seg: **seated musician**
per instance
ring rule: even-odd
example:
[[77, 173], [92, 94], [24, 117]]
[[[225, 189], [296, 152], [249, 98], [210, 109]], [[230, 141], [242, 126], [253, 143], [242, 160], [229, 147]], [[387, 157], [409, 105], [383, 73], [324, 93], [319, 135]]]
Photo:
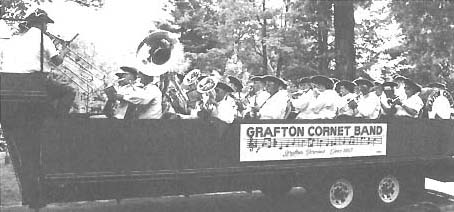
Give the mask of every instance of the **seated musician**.
[[138, 77], [143, 85], [143, 87], [138, 87], [134, 90], [130, 92], [122, 94], [118, 93], [116, 98], [131, 103], [128, 107], [134, 106], [134, 111], [132, 111], [132, 115], [133, 119], [160, 119], [162, 115], [162, 94], [158, 86], [153, 83], [155, 77], [147, 75], [143, 72], [139, 71], [138, 73]]
[[400, 75], [396, 75], [393, 79], [393, 83], [394, 81], [397, 85], [394, 90], [395, 90], [395, 95], [401, 100], [405, 100], [407, 97], [405, 90], [405, 83], [408, 78], [404, 76]]
[[247, 100], [247, 104], [248, 102], [247, 108], [245, 112], [245, 118], [256, 118], [256, 113], [254, 113], [259, 111], [253, 111], [253, 108], [260, 108], [270, 96], [270, 95], [265, 89], [266, 82], [265, 82], [261, 76], [254, 76], [250, 78], [250, 82], [251, 80], [253, 84], [252, 89]]
[[395, 103], [396, 111], [395, 116], [403, 117], [407, 117], [418, 118], [418, 116], [420, 112], [424, 105], [423, 101], [422, 100], [419, 96], [419, 92], [421, 92], [421, 86], [420, 86], [408, 78], [406, 81], [405, 79], [405, 91], [407, 98], [408, 99], [402, 100], [398, 99]]
[[234, 120], [235, 116], [237, 112], [236, 106], [235, 99], [230, 96], [229, 94], [235, 91], [234, 90], [234, 89], [225, 83], [221, 82], [218, 82], [215, 88], [216, 94], [215, 98], [216, 104], [216, 105], [212, 111], [212, 116], [221, 120], [227, 123], [232, 123]]
[[426, 104], [426, 108], [428, 112], [428, 118], [431, 119], [450, 119], [451, 117], [451, 106], [452, 102], [449, 100], [453, 101], [453, 100], [450, 94], [446, 90], [446, 85], [441, 83], [432, 83], [427, 86], [433, 90], [431, 95], [430, 95]]
[[286, 112], [289, 102], [289, 98], [288, 93], [286, 89], [286, 82], [278, 77], [267, 75], [262, 78], [266, 83], [266, 89], [270, 96], [260, 108], [257, 107], [253, 108], [254, 111], [258, 111], [257, 115], [259, 119], [285, 119]]
[[[2, 47], [3, 55], [3, 65], [2, 72], [19, 73], [32, 73], [39, 72], [41, 67], [40, 54], [40, 49], [41, 30], [46, 33], [48, 23], [55, 23], [47, 14], [44, 10], [38, 9], [25, 18], [26, 22], [19, 25], [21, 28], [19, 34], [11, 38], [8, 42], [9, 47], [5, 48]], [[75, 89], [69, 86], [69, 81], [63, 75], [56, 73], [49, 74], [49, 71], [53, 65], [58, 66], [62, 64], [64, 55], [69, 52], [67, 48], [65, 48], [58, 53], [51, 39], [45, 34], [43, 38], [43, 70], [46, 74], [48, 78], [46, 85], [46, 88], [49, 96], [56, 104], [55, 108], [57, 116], [66, 116], [71, 108], [76, 95]]]
[[354, 109], [349, 106], [350, 101], [356, 101], [356, 100], [358, 96], [354, 92], [355, 84], [349, 81], [339, 81], [335, 86], [335, 90], [339, 92], [341, 100], [338, 108], [338, 112], [337, 116], [340, 117], [352, 117], [356, 114], [355, 113]]
[[121, 71], [115, 74], [119, 79], [117, 83], [111, 87], [116, 90], [110, 92], [106, 92], [108, 96], [108, 100], [106, 104], [104, 109], [104, 113], [109, 117], [120, 119], [131, 119], [132, 112], [133, 108], [129, 108], [131, 112], [127, 113], [128, 107], [131, 103], [122, 99], [118, 99], [116, 94], [125, 95], [129, 93], [133, 92], [137, 89], [141, 89], [135, 84], [137, 77], [137, 69], [132, 67], [125, 66], [120, 67]]
[[380, 113], [381, 109], [381, 105], [379, 97], [372, 91], [374, 84], [370, 81], [366, 79], [358, 79], [353, 82], [359, 87], [360, 95], [357, 101], [350, 101], [350, 107], [354, 109], [355, 117], [358, 117], [368, 119], [375, 119], [379, 118]]
[[314, 93], [316, 97], [314, 101], [310, 104], [307, 110], [309, 111], [306, 117], [308, 119], [331, 119], [335, 118], [340, 100], [339, 96], [335, 90], [333, 90], [334, 85], [332, 80], [327, 77], [318, 75], [320, 76], [315, 76], [311, 78], [312, 85]]
[[381, 89], [383, 90], [383, 94], [378, 98], [380, 98], [381, 108], [381, 112], [380, 117], [384, 118], [392, 116], [395, 114], [396, 110], [394, 106], [393, 101], [395, 101], [397, 97], [394, 93], [394, 89], [397, 85], [396, 83], [392, 82], [385, 82], [381, 84]]
[[314, 93], [312, 89], [311, 78], [307, 77], [302, 77], [304, 78], [299, 79], [297, 83], [298, 83], [298, 95], [293, 97], [296, 99], [291, 99], [291, 102], [293, 106], [298, 113], [296, 117], [296, 119], [308, 119], [311, 112], [308, 108], [310, 104], [311, 103], [315, 101], [315, 97]]

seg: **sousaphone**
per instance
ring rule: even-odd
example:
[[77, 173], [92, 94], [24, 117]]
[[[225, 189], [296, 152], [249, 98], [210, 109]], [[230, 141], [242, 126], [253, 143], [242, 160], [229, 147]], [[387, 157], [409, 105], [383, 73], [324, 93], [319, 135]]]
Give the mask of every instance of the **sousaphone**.
[[139, 61], [139, 65], [138, 69], [145, 74], [149, 76], [159, 76], [165, 73], [170, 71], [177, 70], [177, 68], [184, 60], [184, 55], [182, 46], [179, 42], [175, 35], [167, 31], [155, 31], [148, 35], [137, 47], [136, 56]]

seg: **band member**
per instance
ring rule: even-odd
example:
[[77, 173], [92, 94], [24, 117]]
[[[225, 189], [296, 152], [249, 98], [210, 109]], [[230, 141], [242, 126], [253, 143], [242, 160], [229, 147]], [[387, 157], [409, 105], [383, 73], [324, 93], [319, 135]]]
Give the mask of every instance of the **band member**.
[[399, 99], [395, 102], [396, 106], [396, 112], [395, 116], [402, 116], [407, 117], [418, 118], [418, 116], [420, 112], [424, 105], [423, 100], [419, 97], [418, 93], [421, 92], [421, 86], [420, 86], [411, 80], [406, 78], [405, 83], [405, 91], [406, 95], [408, 98], [404, 100]]
[[247, 104], [248, 102], [247, 108], [245, 112], [245, 117], [254, 118], [256, 117], [256, 113], [254, 113], [259, 111], [254, 111], [253, 108], [260, 108], [270, 96], [270, 94], [266, 91], [265, 87], [266, 83], [263, 78], [264, 77], [258, 76], [254, 76], [249, 80], [253, 82], [252, 89], [250, 92], [249, 96], [247, 99]]
[[315, 97], [314, 93], [312, 89], [311, 78], [308, 77], [304, 77], [298, 80], [298, 89], [299, 87], [298, 93], [295, 99], [291, 99], [291, 102], [293, 106], [298, 113], [296, 117], [296, 119], [304, 119], [311, 118], [307, 116], [311, 114], [312, 113], [308, 109], [310, 103], [315, 101]]
[[242, 118], [243, 116], [243, 112], [245, 111], [246, 107], [242, 100], [243, 100], [242, 92], [243, 86], [242, 82], [237, 78], [232, 76], [228, 76], [228, 81], [230, 85], [233, 89], [233, 91], [231, 94], [236, 104], [236, 109], [237, 111], [235, 116], [238, 118]]
[[371, 91], [374, 85], [371, 81], [364, 79], [358, 79], [353, 82], [359, 87], [360, 95], [357, 102], [353, 101], [350, 102], [350, 107], [355, 111], [355, 117], [359, 117], [369, 119], [376, 119], [380, 116], [381, 105], [379, 97], [375, 93]]
[[133, 111], [133, 115], [134, 119], [160, 119], [162, 115], [162, 94], [158, 86], [153, 83], [154, 78], [153, 76], [149, 76], [144, 73], [139, 71], [138, 74], [140, 81], [143, 85], [143, 88], [136, 89], [132, 92], [125, 94], [117, 94], [117, 98], [127, 101], [135, 105], [136, 107], [135, 111]]
[[[41, 49], [40, 45], [41, 35], [41, 31], [46, 34], [47, 24], [54, 22], [43, 9], [37, 9], [25, 18], [26, 22], [20, 24], [20, 30], [19, 35], [12, 37], [8, 42], [8, 46], [5, 48], [2, 47], [3, 53], [3, 65], [2, 72], [23, 73], [36, 73], [40, 71], [41, 67]], [[65, 48], [58, 53], [52, 41], [47, 35], [44, 35], [42, 43], [43, 47], [43, 70], [48, 78], [46, 85], [47, 93], [56, 104], [56, 114], [59, 116], [64, 116], [68, 114], [75, 98], [76, 93], [74, 89], [69, 85], [70, 81], [65, 77], [58, 73], [54, 73], [50, 74], [49, 71], [53, 65], [58, 66], [63, 63], [63, 58], [69, 49]]]
[[[105, 116], [120, 119], [130, 119], [134, 117], [125, 116], [128, 109], [128, 105], [132, 104], [122, 99], [118, 99], [116, 94], [125, 95], [134, 91], [139, 88], [135, 84], [137, 77], [137, 69], [127, 66], [120, 67], [121, 71], [114, 74], [120, 79], [117, 83], [107, 89], [106, 93], [108, 96], [108, 100], [104, 109]], [[109, 88], [115, 89], [111, 92], [107, 92], [110, 90]], [[131, 112], [127, 114], [132, 114]], [[129, 108], [130, 110], [133, 108]]]
[[212, 112], [212, 116], [217, 118], [227, 123], [232, 123], [234, 120], [236, 113], [237, 113], [235, 100], [229, 95], [230, 93], [234, 92], [234, 89], [227, 84], [222, 82], [218, 82], [215, 89], [216, 93], [216, 97], [215, 98], [216, 102], [216, 106], [213, 110]]
[[337, 112], [339, 101], [340, 103], [340, 98], [334, 89], [334, 84], [332, 80], [324, 76], [315, 76], [311, 78], [311, 80], [314, 94], [316, 98], [308, 107], [309, 113], [307, 117], [309, 119], [331, 119], [335, 117]]
[[395, 95], [401, 100], [405, 100], [407, 98], [405, 90], [405, 82], [409, 79], [405, 77], [400, 75], [398, 75], [393, 78], [393, 80], [396, 84], [397, 82], [397, 87], [395, 89]]
[[339, 90], [339, 94], [341, 98], [341, 99], [338, 110], [338, 117], [347, 116], [352, 118], [355, 114], [355, 110], [350, 107], [349, 106], [350, 101], [357, 101], [357, 97], [359, 96], [354, 93], [355, 84], [349, 81], [341, 81], [335, 84], [335, 90]]
[[428, 118], [431, 119], [450, 119], [451, 115], [451, 110], [452, 98], [450, 94], [446, 91], [446, 85], [439, 83], [432, 83], [427, 86], [433, 90], [426, 103], [426, 108], [428, 112]]
[[383, 92], [383, 94], [378, 98], [380, 98], [381, 108], [381, 117], [387, 117], [394, 116], [396, 110], [394, 106], [395, 105], [393, 102], [398, 99], [394, 92], [394, 88], [397, 87], [397, 84], [393, 82], [385, 82], [381, 85]]
[[285, 81], [277, 77], [269, 75], [263, 76], [263, 79], [266, 83], [266, 91], [271, 95], [260, 108], [256, 107], [252, 110], [257, 110], [259, 119], [281, 119], [285, 118], [286, 112], [288, 105], [289, 99]]

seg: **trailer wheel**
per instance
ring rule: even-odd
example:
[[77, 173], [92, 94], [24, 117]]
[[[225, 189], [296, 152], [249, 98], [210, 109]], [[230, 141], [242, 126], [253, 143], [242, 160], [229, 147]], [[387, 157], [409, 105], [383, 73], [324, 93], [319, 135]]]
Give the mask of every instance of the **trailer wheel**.
[[329, 192], [329, 201], [330, 205], [336, 209], [345, 209], [352, 206], [354, 195], [354, 188], [352, 184], [349, 180], [342, 178], [341, 178], [336, 180], [330, 185]]
[[424, 176], [416, 174], [401, 173], [396, 175], [392, 174], [387, 174], [376, 180], [375, 190], [374, 193], [376, 201], [380, 206], [385, 207], [392, 207], [396, 205], [410, 201], [418, 200], [419, 195], [423, 193], [424, 187]]
[[401, 190], [399, 181], [395, 176], [391, 175], [387, 175], [387, 176], [381, 178], [378, 184], [377, 192], [379, 200], [383, 203], [386, 204], [390, 204], [394, 203], [398, 199], [401, 194]]

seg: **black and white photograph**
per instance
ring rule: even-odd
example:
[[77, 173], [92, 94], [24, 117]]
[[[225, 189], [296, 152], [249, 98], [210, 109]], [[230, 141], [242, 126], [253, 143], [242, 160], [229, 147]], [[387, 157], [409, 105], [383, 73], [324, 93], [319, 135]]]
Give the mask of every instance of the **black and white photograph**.
[[0, 211], [7, 212], [323, 212], [454, 212], [454, 1], [448, 0], [0, 0]]

